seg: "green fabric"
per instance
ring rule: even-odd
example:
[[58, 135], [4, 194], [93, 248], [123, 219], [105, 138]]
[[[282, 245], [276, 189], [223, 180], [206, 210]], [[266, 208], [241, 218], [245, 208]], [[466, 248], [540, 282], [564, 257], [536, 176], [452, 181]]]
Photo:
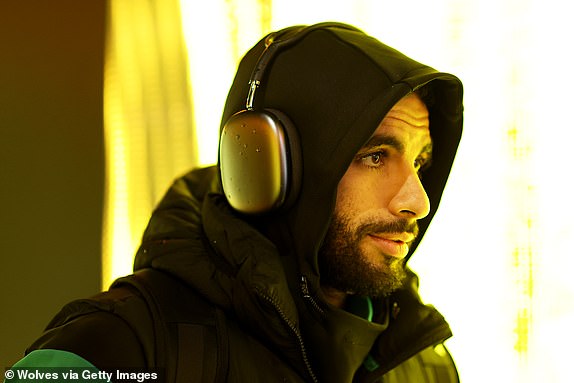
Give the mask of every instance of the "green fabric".
[[350, 295], [347, 299], [346, 305], [345, 309], [349, 312], [358, 316], [370, 322], [373, 320], [373, 312], [374, 312], [372, 300], [368, 297]]
[[73, 353], [60, 350], [47, 349], [43, 350], [37, 350], [30, 353], [15, 364], [12, 368], [46, 367], [77, 367], [96, 368], [92, 364], [81, 357]]
[[90, 382], [97, 383], [110, 382], [111, 375], [107, 375], [98, 369], [92, 364], [76, 354], [66, 351], [50, 349], [35, 350], [13, 365], [11, 369], [6, 371], [4, 383], [43, 382], [52, 382], [57, 383], [72, 382]]

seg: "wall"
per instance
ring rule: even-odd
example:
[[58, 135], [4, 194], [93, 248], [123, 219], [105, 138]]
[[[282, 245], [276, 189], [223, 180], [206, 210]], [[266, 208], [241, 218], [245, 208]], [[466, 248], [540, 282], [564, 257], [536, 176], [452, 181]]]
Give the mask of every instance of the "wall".
[[72, 299], [93, 294], [99, 289], [101, 274], [100, 265], [104, 170], [103, 143], [103, 76], [105, 1], [58, 0], [54, 1], [4, 0], [0, 2], [0, 299], [0, 368], [13, 364], [63, 304]]

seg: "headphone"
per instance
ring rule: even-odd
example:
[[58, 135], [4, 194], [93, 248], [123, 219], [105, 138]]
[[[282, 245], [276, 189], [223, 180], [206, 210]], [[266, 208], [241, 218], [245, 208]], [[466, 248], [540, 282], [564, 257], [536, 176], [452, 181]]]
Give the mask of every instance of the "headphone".
[[251, 74], [245, 109], [234, 114], [224, 125], [221, 133], [219, 147], [219, 163], [221, 179], [224, 194], [231, 207], [241, 213], [249, 215], [260, 215], [291, 206], [299, 192], [302, 175], [302, 160], [298, 132], [286, 114], [276, 109], [256, 109], [254, 105], [256, 93], [260, 87], [268, 65], [280, 50], [297, 42], [313, 30], [328, 28], [339, 28], [355, 31], [360, 31], [349, 25], [338, 23], [321, 23], [313, 25], [289, 27], [269, 35], [265, 38], [265, 47]]

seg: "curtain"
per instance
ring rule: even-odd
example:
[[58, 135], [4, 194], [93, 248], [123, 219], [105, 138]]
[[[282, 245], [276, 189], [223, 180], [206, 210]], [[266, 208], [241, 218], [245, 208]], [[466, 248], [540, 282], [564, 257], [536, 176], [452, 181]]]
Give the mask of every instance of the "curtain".
[[106, 182], [104, 222], [103, 285], [105, 289], [114, 278], [131, 272], [134, 253], [153, 208], [176, 175], [180, 174], [197, 164], [197, 145], [192, 118], [191, 90], [189, 86], [187, 53], [182, 32], [179, 2], [175, 0], [109, 0], [109, 8], [104, 88], [106, 167]]

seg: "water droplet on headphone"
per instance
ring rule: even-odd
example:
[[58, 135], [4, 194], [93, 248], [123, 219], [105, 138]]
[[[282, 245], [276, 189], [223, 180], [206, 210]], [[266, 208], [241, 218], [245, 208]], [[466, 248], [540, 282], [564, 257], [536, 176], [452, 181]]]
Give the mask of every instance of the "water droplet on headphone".
[[261, 151], [261, 148], [256, 148], [255, 152], [256, 151], [258, 153], [262, 152]]
[[249, 146], [247, 144], [243, 144], [243, 148], [247, 148]]
[[256, 129], [253, 129], [252, 132], [252, 134], [256, 134]]
[[246, 123], [242, 123], [241, 126], [243, 128], [245, 128], [247, 126]]
[[236, 140], [240, 140], [240, 135], [238, 134], [235, 136]]

